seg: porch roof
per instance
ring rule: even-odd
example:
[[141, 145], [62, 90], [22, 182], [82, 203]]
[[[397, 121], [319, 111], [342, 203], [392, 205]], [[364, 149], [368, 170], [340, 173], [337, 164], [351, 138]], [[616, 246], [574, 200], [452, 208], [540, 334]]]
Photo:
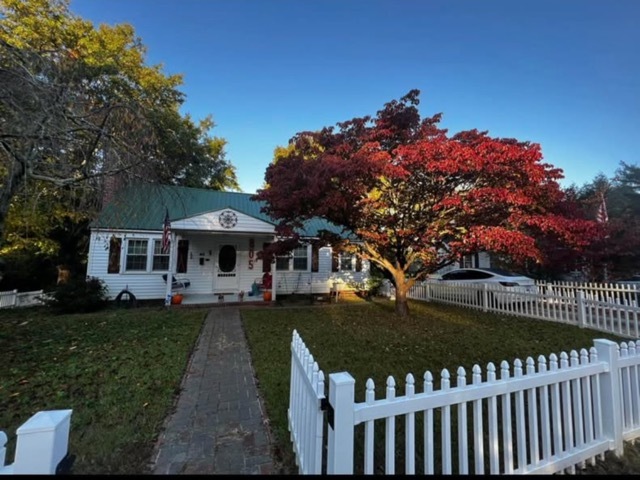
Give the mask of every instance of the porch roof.
[[[104, 229], [143, 230], [158, 231], [162, 230], [166, 209], [172, 222], [177, 220], [227, 208], [240, 212], [275, 226], [277, 222], [260, 211], [265, 202], [252, 201], [253, 194], [164, 185], [145, 184], [120, 190], [111, 201], [91, 224], [91, 228]], [[307, 237], [316, 237], [323, 229], [341, 235], [341, 228], [323, 218], [315, 218], [305, 222], [304, 227], [300, 234]]]

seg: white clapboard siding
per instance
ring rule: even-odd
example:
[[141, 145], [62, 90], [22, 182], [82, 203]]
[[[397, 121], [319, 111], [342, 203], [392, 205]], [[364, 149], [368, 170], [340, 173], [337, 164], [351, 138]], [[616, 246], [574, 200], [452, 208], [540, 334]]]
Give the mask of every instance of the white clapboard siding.
[[[212, 232], [230, 234], [238, 232], [256, 234], [274, 234], [275, 228], [273, 224], [265, 222], [264, 221], [237, 211], [228, 208], [178, 220], [174, 220], [171, 225], [173, 230], [183, 230]], [[233, 211], [238, 219], [232, 229], [221, 226], [219, 218], [221, 213], [228, 210]]]
[[[226, 231], [222, 233], [192, 233], [177, 236], [176, 241], [184, 239], [189, 241], [189, 247], [186, 272], [174, 274], [180, 278], [187, 278], [191, 284], [183, 293], [188, 294], [208, 294], [214, 292], [252, 292], [252, 284], [261, 282], [263, 275], [263, 261], [257, 257], [258, 252], [263, 249], [263, 245], [274, 240], [270, 235], [231, 234]], [[109, 298], [113, 299], [125, 288], [135, 295], [137, 299], [164, 299], [166, 292], [166, 285], [162, 276], [167, 271], [126, 272], [124, 268], [126, 260], [127, 239], [148, 239], [148, 259], [152, 256], [153, 240], [161, 240], [161, 232], [142, 232], [107, 230], [92, 231], [87, 271], [87, 275], [103, 280], [108, 289]], [[350, 271], [332, 272], [331, 247], [324, 247], [319, 250], [319, 272], [310, 272], [311, 257], [307, 271], [273, 271], [275, 265], [271, 265], [276, 294], [328, 294], [335, 281], [346, 287], [355, 284], [364, 284], [369, 276], [369, 263], [363, 260], [361, 272]], [[235, 245], [237, 254], [235, 280], [222, 286], [216, 283], [216, 272], [219, 249], [224, 245]], [[112, 235], [122, 238], [120, 257], [120, 273], [107, 274], [109, 254], [109, 240]], [[250, 243], [253, 239], [253, 259], [250, 255]]]

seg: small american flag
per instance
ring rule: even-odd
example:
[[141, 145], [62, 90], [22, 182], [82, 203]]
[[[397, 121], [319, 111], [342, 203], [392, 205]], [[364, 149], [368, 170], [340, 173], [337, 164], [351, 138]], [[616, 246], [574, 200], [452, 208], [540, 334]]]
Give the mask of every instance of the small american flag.
[[604, 196], [605, 195], [601, 194], [601, 202], [598, 208], [596, 218], [597, 222], [602, 223], [604, 223], [608, 222], [608, 217], [606, 205]]
[[163, 226], [162, 247], [162, 253], [165, 254], [169, 253], [170, 239], [171, 229], [169, 216], [168, 209], [166, 209], [166, 212]]

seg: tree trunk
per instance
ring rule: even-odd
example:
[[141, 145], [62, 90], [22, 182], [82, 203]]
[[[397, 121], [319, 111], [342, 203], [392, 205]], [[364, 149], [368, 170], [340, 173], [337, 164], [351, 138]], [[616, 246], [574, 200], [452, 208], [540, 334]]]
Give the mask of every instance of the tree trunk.
[[6, 218], [12, 199], [15, 194], [24, 183], [25, 170], [21, 162], [9, 160], [10, 165], [9, 170], [5, 179], [5, 184], [0, 191], [0, 245], [2, 245], [4, 238], [4, 229]]
[[408, 305], [407, 298], [408, 289], [405, 282], [404, 276], [399, 278], [395, 277], [396, 289], [395, 312], [399, 317], [405, 317], [409, 315], [409, 309]]

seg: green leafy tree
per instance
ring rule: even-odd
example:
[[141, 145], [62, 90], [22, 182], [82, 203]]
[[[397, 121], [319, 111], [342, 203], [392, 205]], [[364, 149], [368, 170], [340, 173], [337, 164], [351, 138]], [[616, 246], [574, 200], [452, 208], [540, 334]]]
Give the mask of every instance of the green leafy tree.
[[[185, 96], [180, 90], [182, 75], [164, 75], [161, 65], [146, 65], [145, 48], [129, 24], [97, 26], [71, 13], [68, 0], [0, 0], [0, 241], [4, 242], [3, 254], [16, 254], [20, 250], [53, 256], [56, 232], [62, 223], [76, 222], [79, 227], [101, 207], [102, 192], [108, 183], [121, 186], [139, 181], [177, 184], [218, 189], [239, 189], [233, 165], [225, 158], [225, 140], [208, 134], [214, 125], [210, 117], [197, 121], [178, 113]], [[51, 203], [57, 203], [53, 216]]]
[[606, 221], [599, 223], [602, 233], [598, 238], [584, 253], [584, 270], [591, 281], [614, 281], [640, 272], [640, 168], [636, 165], [621, 162], [613, 177], [609, 178], [603, 174], [599, 174], [591, 181], [580, 187], [575, 187], [577, 199], [581, 202], [583, 210], [588, 218], [597, 219], [597, 213], [604, 200], [607, 216]]

